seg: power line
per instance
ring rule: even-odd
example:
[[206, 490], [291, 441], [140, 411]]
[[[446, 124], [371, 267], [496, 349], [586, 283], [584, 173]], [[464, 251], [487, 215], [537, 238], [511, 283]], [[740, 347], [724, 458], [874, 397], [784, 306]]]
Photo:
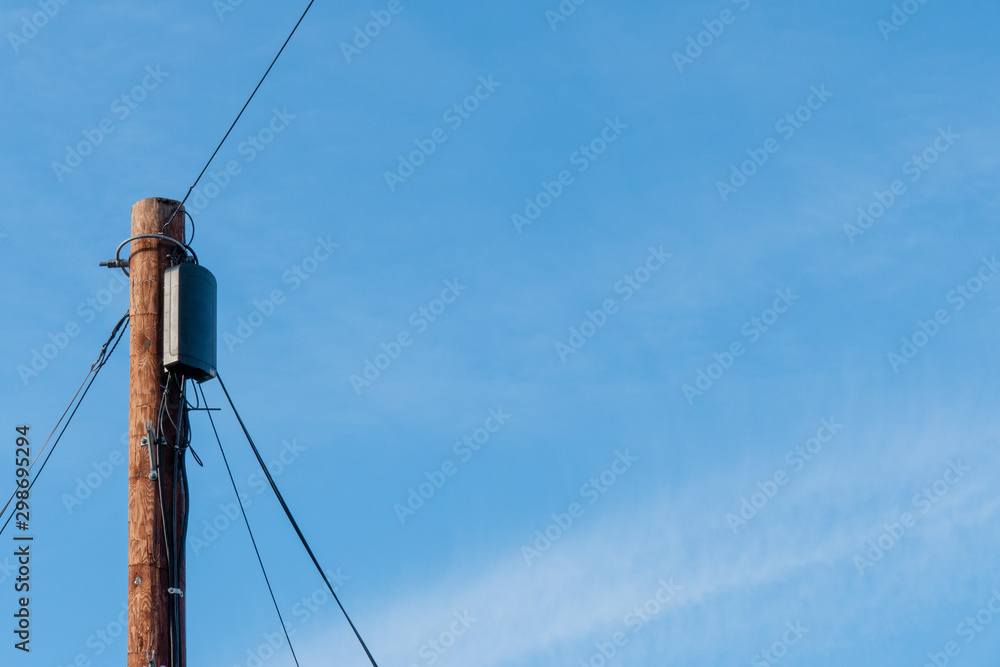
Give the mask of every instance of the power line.
[[308, 12], [315, 0], [310, 1], [271, 63], [225, 134], [177, 208], [173, 212], [161, 231], [165, 230], [176, 214], [184, 204], [210, 165], [261, 86]]
[[[102, 347], [97, 359], [91, 366], [86, 376], [36, 456], [30, 467], [33, 468], [67, 413], [71, 413], [38, 470], [32, 477], [28, 490], [32, 488], [58, 445], [62, 437], [97, 377], [100, 371], [110, 358], [127, 329], [126, 324], [130, 316], [127, 311], [116, 325], [108, 339]], [[0, 512], [1, 518], [15, 496], [17, 488]], [[0, 535], [6, 529], [14, 515], [13, 511], [0, 529]], [[115, 343], [107, 350], [113, 339]]]
[[337, 595], [326, 574], [304, 536], [273, 479], [264, 461], [254, 443], [225, 386], [220, 374], [217, 378], [259, 464], [275, 495], [303, 546], [342, 612], [373, 666], [378, 667], [377, 663]]
[[203, 388], [199, 385], [197, 388], [201, 393], [202, 400], [205, 404], [208, 417], [217, 441], [242, 514], [249, 533], [252, 544], [276, 611], [294, 660], [297, 667], [299, 664], [288, 632], [263, 562], [241, 498], [220, 438], [211, 415], [211, 410], [208, 406], [207, 398], [205, 397]]

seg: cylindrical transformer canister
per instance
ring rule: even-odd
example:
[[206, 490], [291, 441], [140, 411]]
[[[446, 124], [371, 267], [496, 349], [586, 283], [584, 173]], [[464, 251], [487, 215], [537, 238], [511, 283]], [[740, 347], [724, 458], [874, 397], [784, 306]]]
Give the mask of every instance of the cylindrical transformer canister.
[[216, 377], [217, 351], [217, 283], [211, 272], [197, 264], [186, 262], [166, 269], [164, 277], [164, 339], [163, 344], [164, 366], [167, 370], [201, 382]]

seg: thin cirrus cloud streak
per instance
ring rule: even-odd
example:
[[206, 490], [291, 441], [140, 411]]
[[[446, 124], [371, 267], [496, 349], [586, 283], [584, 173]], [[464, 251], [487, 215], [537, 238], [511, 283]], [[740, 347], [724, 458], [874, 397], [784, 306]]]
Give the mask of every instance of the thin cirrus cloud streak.
[[[875, 606], [886, 619], [906, 616], [910, 604], [930, 605], [939, 589], [976, 585], [970, 557], [997, 547], [995, 535], [986, 529], [1000, 505], [1000, 493], [990, 487], [999, 462], [973, 446], [986, 431], [971, 433], [943, 420], [901, 436], [875, 456], [867, 456], [865, 443], [847, 441], [806, 468], [736, 537], [723, 519], [751, 489], [757, 477], [736, 470], [648, 502], [643, 512], [614, 507], [594, 522], [578, 526], [528, 567], [517, 544], [479, 573], [442, 580], [399, 596], [383, 610], [365, 609], [370, 644], [385, 664], [426, 665], [419, 648], [448, 629], [454, 613], [468, 611], [477, 621], [435, 664], [521, 665], [532, 656], [557, 656], [564, 665], [586, 660], [618, 631], [630, 639], [620, 653], [692, 660], [716, 658], [727, 651], [748, 661], [790, 622], [800, 621], [811, 630], [797, 650], [802, 654], [845, 646], [868, 634], [853, 612]], [[973, 470], [869, 569], [860, 575], [852, 559], [867, 550], [867, 541], [912, 507], [910, 497], [939, 476], [948, 459], [961, 459]], [[302, 654], [329, 661], [332, 649], [351, 666], [366, 664], [351, 653], [356, 643], [339, 621], [309, 638]], [[678, 584], [681, 592], [636, 632], [625, 620], [631, 610], [653, 597], [662, 580]], [[904, 586], [931, 562], [940, 576], [929, 589]], [[971, 530], [977, 536], [959, 549], [949, 546], [950, 535]], [[949, 629], [952, 617], [944, 615], [942, 633]], [[826, 599], [824, 604], [803, 603], [806, 598]]]

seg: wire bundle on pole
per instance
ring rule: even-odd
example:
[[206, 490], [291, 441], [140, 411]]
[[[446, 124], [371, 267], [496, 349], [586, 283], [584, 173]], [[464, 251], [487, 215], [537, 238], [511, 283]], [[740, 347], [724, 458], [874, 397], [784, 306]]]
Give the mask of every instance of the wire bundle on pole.
[[[156, 432], [146, 435], [152, 460], [151, 471], [155, 473], [165, 542], [168, 577], [168, 593], [171, 597], [168, 612], [168, 619], [173, 665], [179, 666], [182, 652], [181, 621], [182, 617], [181, 600], [183, 593], [181, 583], [189, 515], [189, 496], [185, 454], [190, 447], [191, 433], [186, 400], [186, 380], [183, 376], [168, 372], [159, 407], [157, 428]], [[167, 449], [173, 460], [170, 494], [172, 512], [168, 519], [165, 510], [165, 495], [163, 478], [160, 472], [161, 449]], [[175, 440], [172, 444], [163, 437], [166, 416], [175, 430]], [[179, 395], [177, 402], [177, 420], [173, 417], [170, 403], [172, 387], [176, 384]]]
[[[189, 515], [189, 495], [185, 456], [191, 442], [190, 409], [204, 409], [209, 412], [209, 419], [250, 535], [251, 541], [296, 665], [299, 663], [256, 542], [227, 458], [206, 401], [206, 408], [192, 407], [186, 397], [186, 378], [168, 371], [154, 432], [152, 422], [146, 430], [151, 464], [151, 475], [155, 474], [167, 560], [170, 601], [169, 612], [171, 665], [179, 665], [183, 651], [181, 634], [181, 582]], [[122, 247], [135, 238], [156, 237], [176, 244], [175, 252], [185, 250], [197, 264], [197, 257], [190, 245], [192, 238], [185, 243], [161, 235], [185, 204], [280, 57], [316, 0], [310, 0], [274, 58], [181, 201], [171, 214], [158, 235], [144, 235], [128, 239], [118, 247], [115, 260], [101, 265], [123, 268], [127, 275], [127, 262], [119, 257]], [[129, 317], [128, 312], [118, 322], [87, 375], [31, 464], [32, 469], [58, 429], [59, 433], [31, 481], [29, 489], [34, 485], [97, 377], [123, 337]], [[379, 666], [347, 612], [280, 492], [219, 375], [220, 385], [274, 494], [301, 543], [361, 645], [373, 667]], [[160, 471], [160, 462], [163, 455], [173, 456], [173, 471], [170, 489], [166, 489]], [[163, 437], [166, 416], [175, 430], [174, 442], [169, 442]], [[165, 493], [173, 500], [171, 516], [166, 516]], [[172, 391], [177, 398], [176, 420], [170, 405]], [[16, 494], [17, 489], [0, 511], [0, 519], [6, 511]], [[12, 512], [0, 529], [1, 535], [13, 517]], [[198, 386], [195, 395], [201, 394], [201, 402], [205, 401], [204, 389]], [[201, 463], [196, 454], [191, 450], [197, 462]]]

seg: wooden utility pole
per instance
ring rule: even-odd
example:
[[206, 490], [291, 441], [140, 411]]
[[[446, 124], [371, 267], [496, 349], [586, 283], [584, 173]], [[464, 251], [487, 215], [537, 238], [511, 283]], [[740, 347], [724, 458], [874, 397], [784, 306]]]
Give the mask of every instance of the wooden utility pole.
[[[141, 442], [147, 435], [147, 423], [170, 444], [175, 441], [176, 431], [170, 422], [179, 423], [179, 388], [171, 388], [168, 409], [172, 418], [163, 418], [163, 433], [159, 431], [159, 413], [166, 377], [163, 367], [163, 273], [169, 266], [168, 257], [178, 246], [159, 239], [137, 239], [132, 241], [129, 261], [130, 281], [129, 509], [128, 552], [128, 649], [127, 667], [144, 667], [170, 665], [171, 647], [169, 612], [173, 594], [169, 592], [169, 577], [163, 517], [171, 518], [179, 498], [171, 496], [175, 472], [171, 447], [160, 447], [159, 481], [150, 479], [150, 452]], [[158, 234], [180, 203], [169, 199], [147, 198], [136, 203], [132, 209], [132, 235]], [[181, 209], [162, 234], [184, 242], [184, 213]], [[178, 665], [184, 667], [184, 602], [181, 596], [178, 633], [181, 648]], [[179, 589], [184, 590], [184, 565], [181, 561]], [[159, 484], [163, 490], [163, 507], [161, 513]]]

